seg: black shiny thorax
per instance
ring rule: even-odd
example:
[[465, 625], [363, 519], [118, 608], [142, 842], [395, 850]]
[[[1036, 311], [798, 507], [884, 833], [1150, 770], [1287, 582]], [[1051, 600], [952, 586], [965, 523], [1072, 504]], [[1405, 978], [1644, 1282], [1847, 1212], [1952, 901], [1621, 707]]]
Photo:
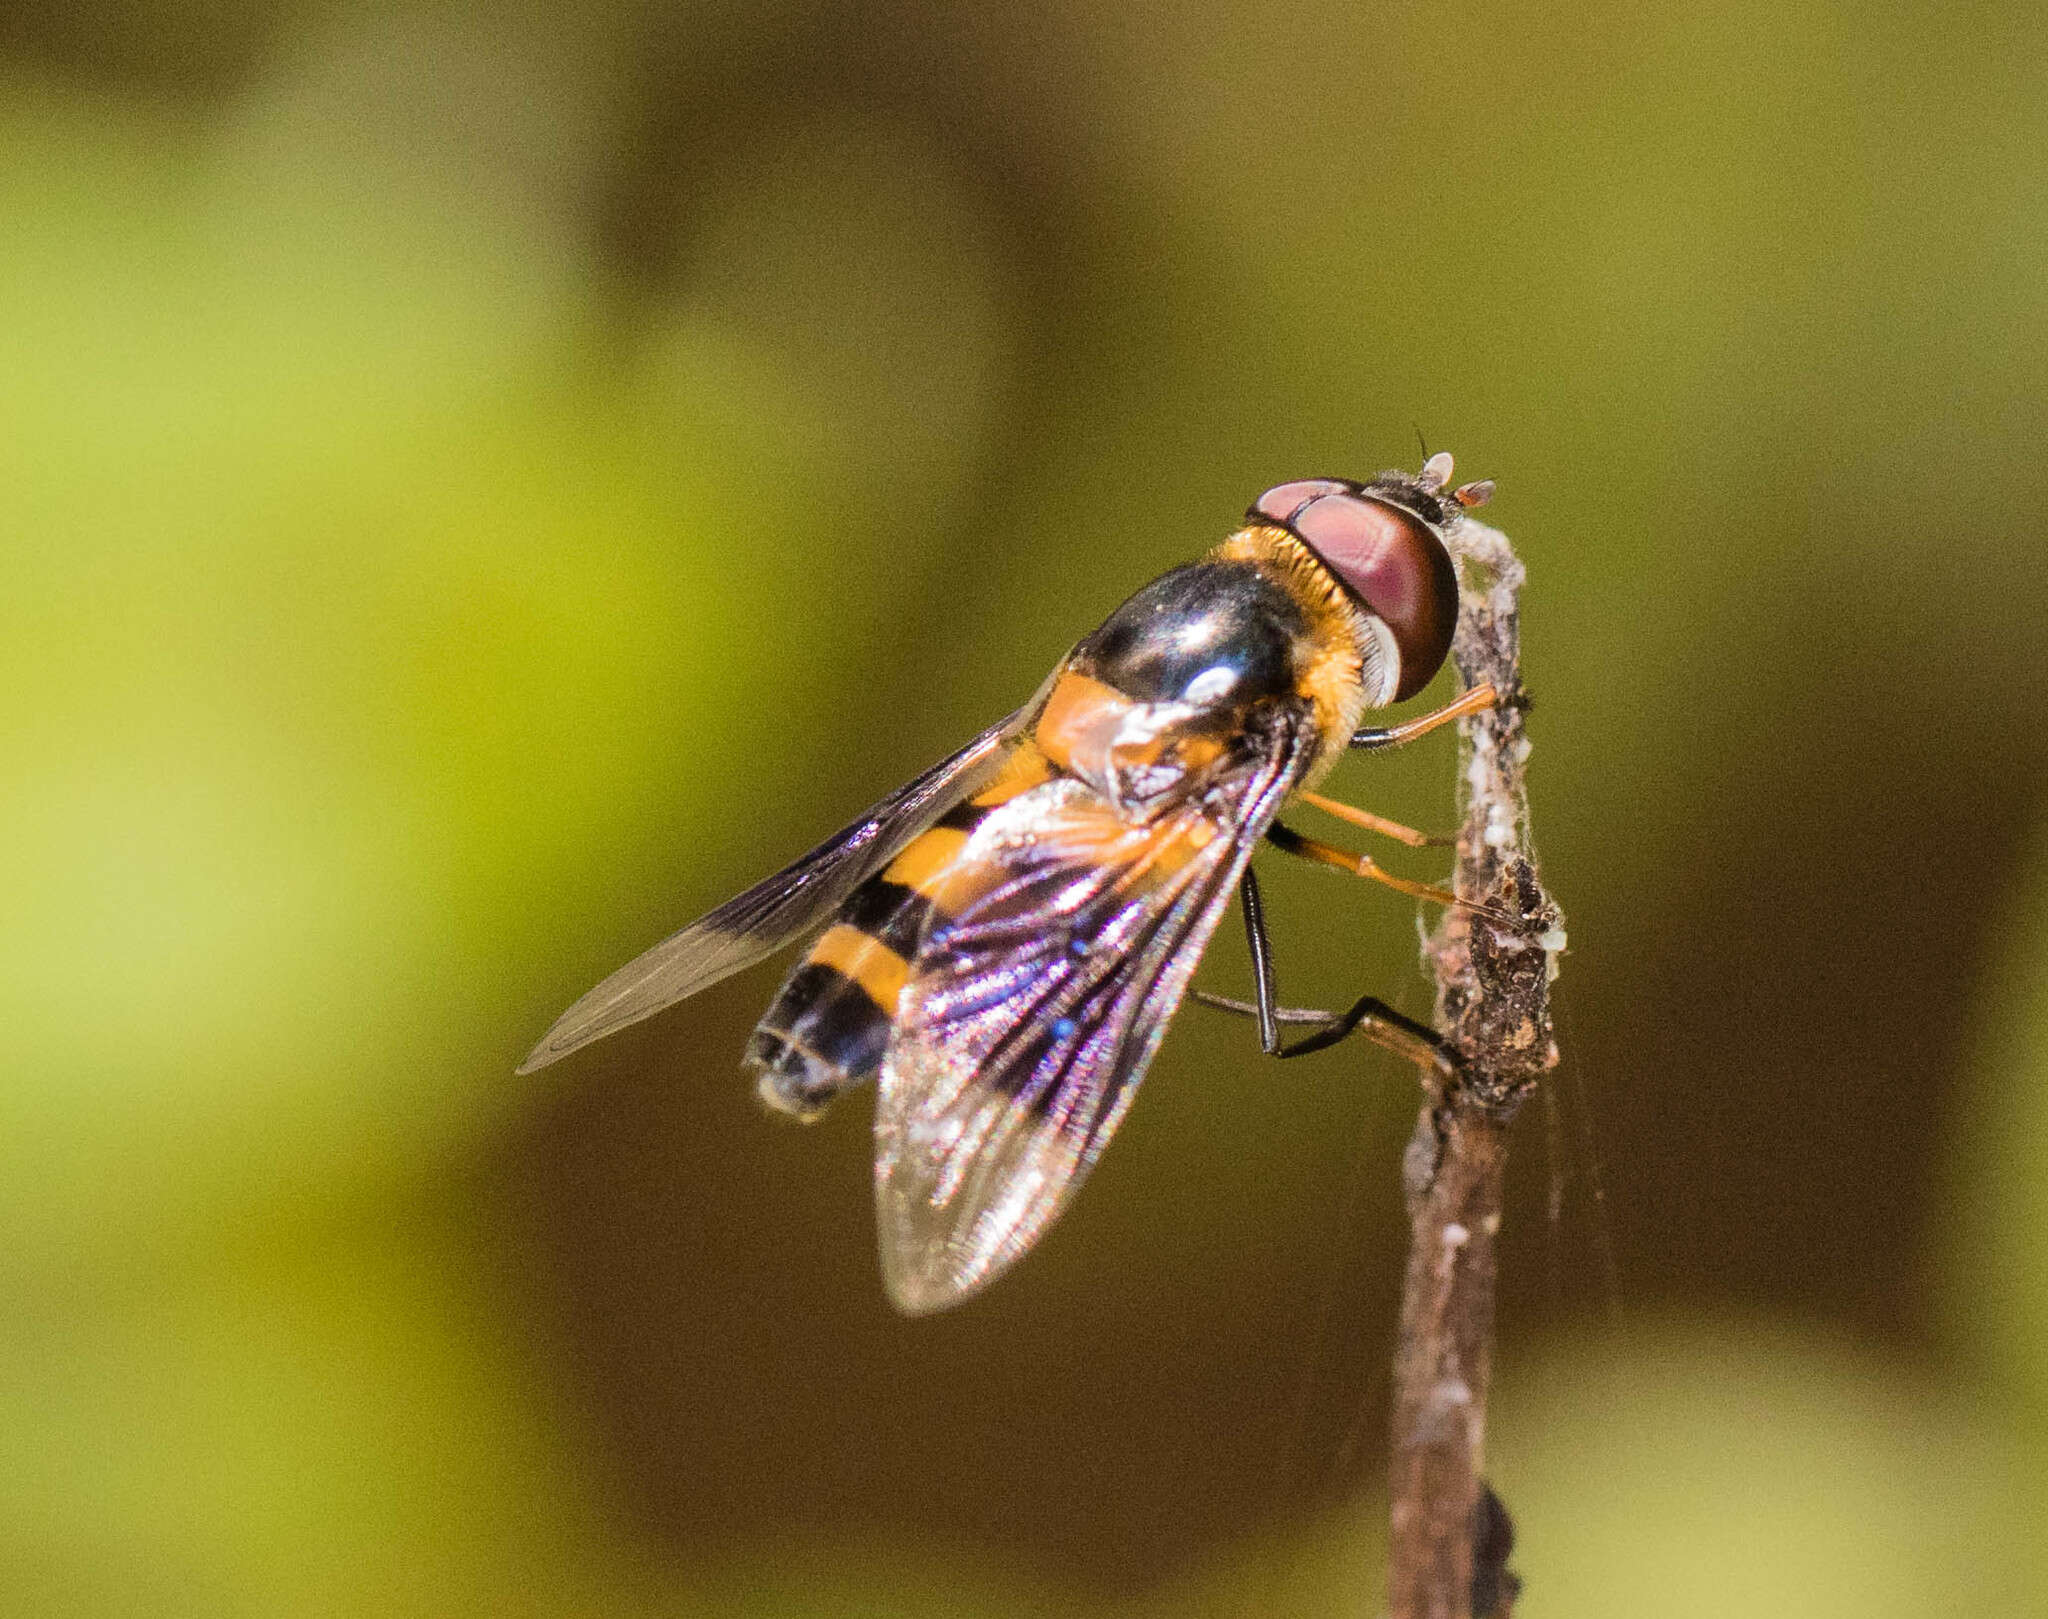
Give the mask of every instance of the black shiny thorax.
[[1203, 706], [1234, 707], [1294, 691], [1301, 650], [1309, 630], [1307, 615], [1288, 590], [1265, 570], [1248, 562], [1211, 560], [1177, 567], [1134, 594], [1076, 649], [1070, 666], [1141, 702], [1195, 701]]

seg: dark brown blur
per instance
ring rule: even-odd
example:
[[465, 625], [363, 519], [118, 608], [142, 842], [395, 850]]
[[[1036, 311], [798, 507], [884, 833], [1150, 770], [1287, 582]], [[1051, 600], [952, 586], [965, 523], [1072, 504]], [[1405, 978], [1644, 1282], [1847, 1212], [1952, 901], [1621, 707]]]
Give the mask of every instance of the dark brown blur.
[[[1269, 1065], [1245, 1025], [1190, 1006], [1086, 1192], [1018, 1271], [956, 1313], [898, 1320], [876, 1278], [865, 1095], [806, 1130], [761, 1112], [737, 1066], [779, 961], [523, 1081], [510, 1070], [562, 1006], [626, 958], [781, 863], [1014, 705], [1129, 591], [1218, 541], [1265, 487], [1455, 455], [1523, 556], [1536, 842], [1567, 919], [1557, 1085], [1523, 1117], [1511, 1174], [1490, 1473], [1516, 1517], [1530, 1614], [1875, 1614], [2027, 1610], [2048, 1576], [2032, 1525], [2048, 1451], [2048, 650], [2045, 16], [2032, 6], [1354, 7], [853, 4], [305, 7], [83, 2], [0, 15], [0, 542], [7, 550], [4, 848], [18, 862], [0, 1046], [0, 1269], [0, 1611], [30, 1613], [1351, 1614], [1378, 1602], [1387, 1385], [1414, 1076], [1362, 1046]], [[1269, 857], [1265, 889], [1287, 1001], [1428, 1006], [1407, 902]], [[1450, 825], [1456, 749], [1444, 735], [1341, 767], [1325, 791], [1427, 829]], [[1242, 994], [1248, 969], [1231, 921], [1198, 981]]]

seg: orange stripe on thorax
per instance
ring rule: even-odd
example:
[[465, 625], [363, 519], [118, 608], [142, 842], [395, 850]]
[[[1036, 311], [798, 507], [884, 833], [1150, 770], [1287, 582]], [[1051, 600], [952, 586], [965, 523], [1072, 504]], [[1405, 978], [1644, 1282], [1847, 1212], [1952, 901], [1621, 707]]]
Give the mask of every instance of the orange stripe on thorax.
[[1223, 742], [1214, 736], [1169, 729], [1148, 740], [1123, 740], [1125, 722], [1143, 705], [1104, 682], [1071, 671], [1061, 676], [1048, 698], [1034, 733], [1035, 744], [1054, 764], [1099, 786], [1115, 782], [1124, 771], [1158, 763], [1170, 753], [1181, 770], [1204, 770], [1222, 756]]
[[1135, 706], [1131, 699], [1107, 684], [1071, 670], [1060, 677], [1048, 697], [1034, 730], [1034, 741], [1045, 756], [1060, 767], [1089, 777], [1098, 773], [1097, 765], [1126, 714]]

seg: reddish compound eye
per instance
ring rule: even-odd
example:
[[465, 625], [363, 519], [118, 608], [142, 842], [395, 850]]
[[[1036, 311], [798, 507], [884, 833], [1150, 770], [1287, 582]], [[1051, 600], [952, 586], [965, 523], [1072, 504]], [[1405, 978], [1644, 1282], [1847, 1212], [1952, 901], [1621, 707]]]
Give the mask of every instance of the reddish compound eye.
[[[1431, 527], [1407, 511], [1364, 495], [1324, 490], [1296, 509], [1290, 524], [1363, 604], [1388, 626], [1400, 654], [1400, 669], [1395, 701], [1414, 695], [1434, 676], [1448, 652], [1456, 622], [1458, 595], [1456, 571], [1445, 545]], [[1306, 483], [1281, 489], [1312, 487]]]
[[1348, 492], [1350, 486], [1337, 480], [1325, 479], [1308, 479], [1284, 483], [1265, 492], [1249, 511], [1248, 516], [1257, 519], [1261, 518], [1285, 525], [1290, 522], [1297, 511], [1309, 501], [1321, 496]]

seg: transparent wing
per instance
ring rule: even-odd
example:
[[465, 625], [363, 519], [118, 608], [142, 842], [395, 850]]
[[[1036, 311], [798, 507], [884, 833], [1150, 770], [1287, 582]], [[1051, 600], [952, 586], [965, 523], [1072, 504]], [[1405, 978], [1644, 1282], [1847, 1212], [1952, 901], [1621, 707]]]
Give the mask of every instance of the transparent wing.
[[988, 780], [1039, 704], [1036, 698], [793, 863], [652, 948], [602, 981], [565, 1011], [516, 1071], [528, 1074], [648, 1016], [764, 958], [829, 915], [856, 888], [937, 817]]
[[949, 922], [934, 927], [916, 955], [882, 1068], [877, 1120], [877, 1201], [884, 1276], [895, 1303], [909, 1314], [943, 1308], [976, 1292], [1026, 1251], [1070, 1198], [1120, 1121], [1251, 853], [1313, 754], [1312, 729], [1304, 713], [1282, 709], [1253, 731], [1250, 753], [1217, 766], [1174, 805], [1143, 822], [1130, 819], [1078, 778], [1062, 778], [1014, 799], [978, 826], [945, 884]]

